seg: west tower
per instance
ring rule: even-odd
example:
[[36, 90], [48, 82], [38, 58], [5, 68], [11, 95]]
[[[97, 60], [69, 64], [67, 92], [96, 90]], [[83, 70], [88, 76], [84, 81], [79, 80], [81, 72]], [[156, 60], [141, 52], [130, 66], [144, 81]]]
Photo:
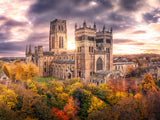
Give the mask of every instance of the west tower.
[[49, 42], [49, 51], [52, 51], [57, 54], [58, 53], [62, 51], [67, 50], [67, 33], [66, 20], [62, 20], [56, 19], [50, 22], [50, 27]]

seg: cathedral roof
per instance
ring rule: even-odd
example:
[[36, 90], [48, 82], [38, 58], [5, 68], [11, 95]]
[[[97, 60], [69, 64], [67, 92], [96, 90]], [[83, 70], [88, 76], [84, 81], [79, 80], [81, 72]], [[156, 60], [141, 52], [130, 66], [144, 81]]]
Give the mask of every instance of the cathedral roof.
[[52, 61], [52, 63], [65, 64], [75, 64], [75, 60], [55, 60], [57, 61]]
[[54, 52], [52, 52], [46, 51], [48, 52], [43, 52], [43, 56], [50, 56], [54, 55]]

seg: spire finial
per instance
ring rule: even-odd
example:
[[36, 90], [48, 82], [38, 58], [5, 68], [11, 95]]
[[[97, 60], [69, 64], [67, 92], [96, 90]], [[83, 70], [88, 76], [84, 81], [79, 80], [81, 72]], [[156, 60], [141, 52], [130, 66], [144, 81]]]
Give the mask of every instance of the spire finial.
[[26, 45], [26, 55], [28, 55], [28, 45]]
[[105, 30], [105, 24], [103, 27], [103, 33]]
[[110, 32], [112, 33], [112, 28], [111, 26]]
[[31, 43], [29, 46], [29, 54], [31, 54], [32, 53], [31, 48]]
[[86, 25], [86, 21], [84, 20], [83, 26], [85, 29]]
[[96, 23], [94, 21], [94, 30], [96, 30]]

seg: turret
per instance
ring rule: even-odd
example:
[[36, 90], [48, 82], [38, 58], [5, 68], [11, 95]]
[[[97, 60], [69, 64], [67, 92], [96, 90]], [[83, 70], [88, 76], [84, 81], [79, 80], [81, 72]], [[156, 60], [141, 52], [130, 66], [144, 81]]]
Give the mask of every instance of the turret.
[[35, 46], [35, 55], [38, 55], [38, 48], [39, 47]]
[[112, 33], [112, 28], [111, 26], [110, 32]]
[[31, 47], [31, 43], [29, 46], [29, 54], [33, 53], [32, 52]]
[[84, 21], [83, 26], [85, 29], [87, 27], [86, 22], [87, 21]]
[[38, 56], [43, 56], [43, 46], [38, 46]]
[[93, 28], [94, 26], [94, 30], [96, 30], [96, 25], [95, 22]]
[[103, 27], [103, 32], [105, 32], [105, 24]]
[[26, 57], [28, 54], [28, 45], [26, 45]]
[[75, 23], [75, 31], [77, 28], [77, 23]]

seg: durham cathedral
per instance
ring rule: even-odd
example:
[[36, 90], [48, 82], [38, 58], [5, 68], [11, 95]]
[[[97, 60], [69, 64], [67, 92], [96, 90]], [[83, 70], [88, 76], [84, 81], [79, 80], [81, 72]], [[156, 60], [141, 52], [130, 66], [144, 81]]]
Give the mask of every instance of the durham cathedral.
[[38, 66], [40, 70], [40, 76], [41, 76], [45, 77], [50, 76], [62, 79], [63, 80], [67, 79], [74, 78], [74, 77], [79, 78], [85, 83], [89, 83], [91, 80], [92, 76], [93, 76], [100, 71], [112, 71], [113, 67], [113, 48], [112, 29], [108, 30], [106, 30], [104, 25], [102, 30], [97, 32], [96, 24], [93, 25], [93, 27], [88, 27], [86, 23], [87, 22], [84, 22], [82, 27], [77, 27], [77, 24], [75, 24], [75, 49], [73, 50], [67, 50], [67, 29], [66, 20], [54, 19], [56, 20], [51, 21], [50, 24], [49, 45], [49, 51], [43, 51], [43, 46], [35, 46], [34, 51], [35, 52], [32, 51], [31, 46], [27, 47], [26, 48], [26, 63], [32, 62]]

